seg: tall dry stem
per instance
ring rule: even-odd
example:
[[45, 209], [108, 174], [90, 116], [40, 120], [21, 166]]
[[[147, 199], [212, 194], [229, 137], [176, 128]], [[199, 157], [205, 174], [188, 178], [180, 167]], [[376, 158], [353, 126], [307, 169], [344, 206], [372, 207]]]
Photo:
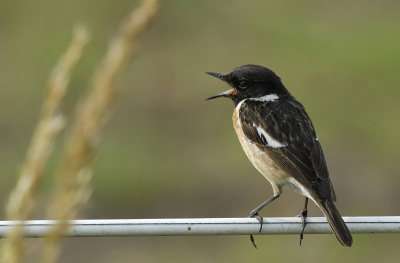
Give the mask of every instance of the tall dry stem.
[[[7, 220], [29, 220], [34, 212], [38, 186], [41, 181], [48, 159], [52, 151], [53, 142], [65, 124], [64, 118], [57, 112], [60, 104], [66, 92], [72, 70], [81, 56], [84, 47], [88, 41], [88, 35], [84, 27], [78, 27], [74, 30], [72, 42], [66, 52], [60, 59], [53, 71], [49, 81], [37, 126], [34, 133], [25, 161], [22, 166], [20, 176], [16, 186], [12, 192], [6, 206], [6, 212]], [[7, 263], [13, 263], [22, 262], [24, 258], [23, 228], [20, 226], [15, 226], [11, 231], [8, 238], [3, 241], [1, 249], [1, 261]]]
[[59, 224], [53, 229], [46, 240], [43, 253], [42, 262], [49, 263], [56, 262], [60, 249], [60, 237], [68, 225], [68, 221], [75, 218], [80, 209], [86, 202], [90, 196], [89, 183], [91, 175], [90, 165], [94, 152], [94, 148], [100, 132], [106, 121], [117, 94], [115, 86], [116, 77], [130, 58], [136, 46], [136, 41], [140, 34], [143, 33], [154, 17], [158, 9], [158, 0], [144, 0], [140, 7], [134, 10], [122, 24], [117, 35], [112, 41], [104, 58], [94, 75], [89, 92], [77, 107], [72, 130], [66, 145], [64, 159], [56, 178], [57, 184], [48, 212], [49, 218], [60, 220]]

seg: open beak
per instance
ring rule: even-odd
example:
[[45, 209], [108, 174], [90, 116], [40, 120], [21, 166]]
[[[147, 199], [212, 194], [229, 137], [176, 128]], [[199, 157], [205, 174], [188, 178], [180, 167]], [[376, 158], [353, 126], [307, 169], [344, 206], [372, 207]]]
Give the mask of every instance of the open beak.
[[[214, 99], [220, 97], [229, 97], [235, 93], [235, 90], [233, 89], [231, 89], [224, 92], [219, 93], [208, 98], [205, 100], [209, 100]], [[224, 77], [224, 75], [220, 73], [210, 72], [206, 72], [203, 74], [207, 74], [215, 77], [227, 83], [228, 83]]]

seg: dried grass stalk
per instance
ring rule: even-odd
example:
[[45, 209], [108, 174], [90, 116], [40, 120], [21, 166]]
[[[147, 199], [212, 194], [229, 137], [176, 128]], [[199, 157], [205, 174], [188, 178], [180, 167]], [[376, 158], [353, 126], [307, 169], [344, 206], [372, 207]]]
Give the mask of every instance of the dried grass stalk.
[[158, 0], [144, 0], [140, 7], [133, 11], [122, 24], [117, 35], [111, 42], [104, 59], [95, 73], [89, 92], [84, 100], [78, 105], [74, 120], [72, 131], [67, 142], [64, 159], [56, 178], [58, 184], [55, 190], [54, 195], [48, 211], [49, 218], [60, 220], [60, 224], [55, 227], [46, 240], [43, 253], [42, 262], [48, 263], [52, 262], [56, 262], [60, 249], [60, 236], [68, 226], [68, 221], [75, 218], [80, 209], [86, 202], [91, 194], [88, 185], [91, 175], [89, 166], [94, 152], [94, 147], [100, 131], [104, 125], [110, 112], [110, 108], [114, 104], [117, 94], [115, 86], [116, 77], [126, 63], [130, 58], [135, 46], [137, 37], [145, 30], [152, 20], [158, 9]]
[[[37, 126], [34, 133], [25, 161], [22, 167], [20, 177], [15, 188], [11, 193], [6, 209], [7, 220], [26, 220], [30, 219], [34, 211], [38, 185], [40, 182], [49, 157], [52, 151], [53, 142], [65, 124], [64, 118], [57, 113], [60, 103], [66, 92], [70, 77], [71, 72], [81, 55], [84, 47], [88, 41], [88, 36], [84, 27], [78, 27], [74, 30], [72, 42], [66, 52], [60, 59], [52, 73], [48, 85]], [[24, 255], [24, 244], [22, 240], [23, 232], [22, 227], [15, 227], [10, 233], [8, 238], [3, 241], [1, 252], [1, 258], [2, 262], [13, 263], [22, 262]]]

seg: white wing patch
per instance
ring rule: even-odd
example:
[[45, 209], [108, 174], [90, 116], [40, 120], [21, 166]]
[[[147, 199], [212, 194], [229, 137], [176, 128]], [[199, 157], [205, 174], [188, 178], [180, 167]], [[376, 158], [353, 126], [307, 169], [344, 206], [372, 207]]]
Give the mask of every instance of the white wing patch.
[[[287, 144], [283, 144], [271, 137], [262, 127], [258, 126], [256, 126], [253, 122], [253, 127], [255, 127], [261, 139], [263, 136], [267, 142], [267, 146], [274, 148], [278, 148], [287, 146]], [[249, 100], [262, 101], [269, 102], [267, 101], [272, 101], [272, 102], [280, 98], [275, 94], [270, 94], [257, 98], [250, 98]], [[238, 116], [239, 121], [240, 119], [239, 114], [240, 109], [242, 105], [247, 99], [243, 99], [236, 107], [236, 113]], [[239, 122], [240, 127], [241, 126], [241, 122], [240, 120]]]
[[272, 102], [280, 98], [275, 94], [268, 94], [270, 95], [266, 95], [258, 98], [251, 98], [251, 100], [260, 101], [266, 101], [264, 102], [272, 101]]
[[262, 127], [258, 126], [256, 126], [253, 122], [253, 128], [254, 126], [257, 130], [260, 137], [261, 139], [262, 135], [266, 140], [267, 142], [267, 146], [269, 146], [273, 148], [278, 148], [287, 146], [287, 144], [283, 144], [278, 141], [274, 139], [270, 136], [269, 135]]

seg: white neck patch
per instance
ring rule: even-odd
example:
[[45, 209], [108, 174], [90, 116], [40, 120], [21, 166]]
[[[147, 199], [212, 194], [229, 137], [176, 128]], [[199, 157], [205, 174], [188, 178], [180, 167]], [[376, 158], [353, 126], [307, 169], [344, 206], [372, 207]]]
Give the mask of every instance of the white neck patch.
[[258, 98], [251, 98], [251, 100], [260, 101], [269, 102], [267, 101], [272, 101], [272, 102], [280, 98], [275, 94], [268, 94], [270, 95], [266, 95]]
[[244, 99], [241, 101], [240, 102], [236, 107], [236, 111], [238, 115], [239, 114], [240, 106], [241, 108], [242, 104], [248, 99]]

